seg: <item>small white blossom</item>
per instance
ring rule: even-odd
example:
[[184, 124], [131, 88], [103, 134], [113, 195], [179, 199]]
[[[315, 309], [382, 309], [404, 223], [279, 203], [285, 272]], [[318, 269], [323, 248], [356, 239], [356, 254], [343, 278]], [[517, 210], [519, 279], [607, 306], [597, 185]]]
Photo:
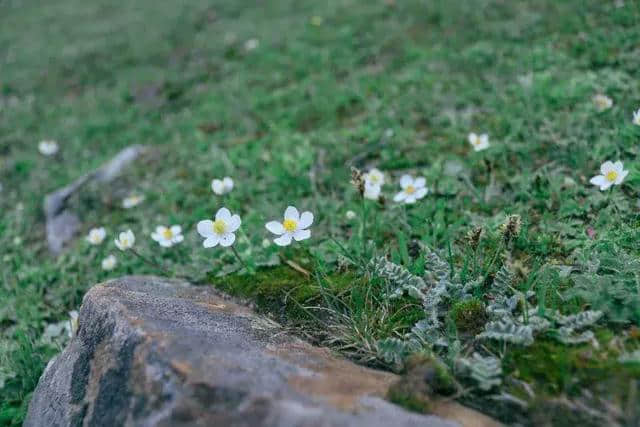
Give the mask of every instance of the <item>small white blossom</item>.
[[424, 177], [413, 178], [411, 175], [403, 175], [400, 180], [400, 185], [403, 190], [395, 195], [394, 200], [396, 202], [403, 202], [407, 204], [414, 204], [418, 199], [422, 199], [428, 193], [428, 189], [426, 187], [426, 181]]
[[593, 97], [593, 101], [598, 111], [604, 111], [612, 107], [613, 103], [612, 99], [605, 95], [601, 94], [598, 94]]
[[229, 177], [225, 177], [222, 179], [216, 179], [212, 180], [211, 185], [212, 191], [217, 195], [223, 195], [228, 193], [232, 191], [234, 184], [233, 180]]
[[291, 243], [292, 239], [299, 241], [310, 238], [311, 232], [308, 228], [312, 225], [314, 217], [312, 213], [308, 211], [301, 213], [293, 206], [288, 206], [285, 211], [284, 216], [284, 220], [282, 223], [275, 221], [271, 221], [265, 224], [265, 227], [273, 234], [280, 236], [274, 239], [274, 243], [280, 246], [287, 246]]
[[86, 239], [89, 243], [93, 245], [97, 245], [101, 244], [104, 240], [106, 236], [106, 232], [104, 228], [105, 227], [97, 227], [99, 228], [94, 228], [90, 230], [86, 238]]
[[636, 110], [638, 111], [633, 112], [633, 119], [632, 121], [634, 125], [640, 126], [640, 109]]
[[122, 203], [122, 207], [126, 209], [129, 209], [138, 205], [144, 201], [144, 196], [136, 195], [132, 195], [123, 199]]
[[161, 226], [157, 226], [155, 232], [151, 234], [152, 239], [157, 242], [163, 247], [170, 247], [183, 241], [184, 239], [180, 225], [175, 225], [170, 227]]
[[365, 185], [378, 186], [383, 186], [385, 178], [383, 173], [379, 169], [373, 168], [363, 175], [365, 181]]
[[600, 170], [601, 174], [591, 178], [590, 183], [599, 187], [602, 192], [608, 189], [613, 185], [617, 185], [621, 184], [628, 173], [628, 170], [623, 170], [623, 164], [620, 160], [614, 163], [610, 161], [606, 161], [601, 166]]
[[259, 47], [259, 40], [254, 38], [246, 41], [244, 45], [245, 50], [250, 51], [251, 51]]
[[79, 318], [78, 311], [74, 310], [70, 312], [69, 313], [70, 319], [69, 321], [68, 330], [67, 330], [69, 338], [74, 338], [72, 337], [76, 335], [78, 328], [78, 316]]
[[44, 140], [40, 142], [39, 141], [38, 148], [40, 152], [40, 153], [46, 156], [50, 156], [54, 155], [59, 151], [59, 147], [57, 142], [52, 140]]
[[223, 207], [216, 212], [214, 221], [210, 220], [203, 220], [197, 223], [197, 230], [200, 235], [205, 238], [203, 245], [206, 248], [216, 247], [219, 244], [224, 247], [231, 246], [235, 240], [235, 231], [241, 226], [241, 218], [237, 214], [233, 216], [227, 208]]
[[364, 198], [377, 201], [380, 197], [381, 190], [381, 186], [372, 185], [368, 184], [365, 183], [364, 191], [363, 196]]
[[468, 136], [468, 140], [476, 152], [484, 150], [489, 148], [489, 139], [487, 134], [478, 135], [472, 132]]
[[117, 261], [116, 257], [112, 254], [110, 254], [110, 255], [103, 259], [101, 265], [103, 270], [108, 271], [112, 270], [116, 267], [117, 263]]
[[345, 215], [348, 220], [352, 220], [356, 217], [356, 213], [354, 211], [350, 210], [348, 210]]
[[383, 173], [374, 167], [373, 169], [363, 175], [365, 183], [364, 192], [363, 196], [368, 199], [374, 200], [378, 200], [381, 192], [381, 188], [384, 183], [385, 178]]
[[262, 240], [262, 247], [265, 248], [269, 248], [267, 247], [271, 246], [271, 240], [270, 240], [266, 238]]
[[130, 229], [120, 233], [117, 239], [113, 240], [117, 248], [123, 251], [125, 251], [133, 247], [135, 240], [135, 236]]

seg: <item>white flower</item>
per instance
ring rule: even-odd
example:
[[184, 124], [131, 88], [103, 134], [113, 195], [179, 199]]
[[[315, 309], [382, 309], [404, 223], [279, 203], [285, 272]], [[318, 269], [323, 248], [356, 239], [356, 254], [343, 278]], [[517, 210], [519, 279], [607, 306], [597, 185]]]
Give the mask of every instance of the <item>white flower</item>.
[[368, 199], [377, 201], [379, 199], [381, 191], [381, 186], [377, 185], [373, 185], [365, 183], [364, 193], [363, 196]]
[[78, 311], [74, 310], [70, 312], [69, 313], [70, 318], [69, 322], [68, 329], [67, 328], [69, 338], [74, 338], [72, 337], [76, 335], [78, 328]]
[[489, 139], [487, 134], [478, 135], [472, 132], [468, 135], [468, 139], [469, 143], [473, 146], [475, 152], [480, 151], [489, 148]]
[[640, 109], [636, 110], [638, 111], [633, 112], [633, 121], [632, 121], [634, 125], [640, 126]]
[[231, 246], [235, 240], [235, 231], [241, 226], [241, 218], [237, 214], [233, 216], [227, 208], [223, 207], [217, 211], [214, 221], [208, 220], [203, 220], [197, 223], [197, 230], [200, 235], [205, 238], [203, 245], [206, 248], [216, 247], [219, 244], [224, 247]]
[[103, 270], [108, 271], [112, 270], [116, 267], [117, 263], [117, 261], [116, 257], [112, 254], [110, 254], [110, 255], [103, 259], [101, 265]]
[[617, 185], [621, 184], [628, 173], [628, 170], [623, 170], [623, 164], [620, 160], [613, 163], [611, 161], [607, 161], [602, 164], [600, 169], [601, 175], [594, 176], [590, 181], [590, 183], [599, 187], [602, 192], [608, 189], [613, 185]]
[[94, 228], [90, 230], [86, 238], [86, 239], [89, 243], [93, 245], [97, 245], [101, 244], [104, 240], [106, 236], [106, 232], [103, 226], [98, 228]]
[[403, 175], [400, 180], [400, 185], [402, 189], [394, 198], [394, 202], [403, 202], [407, 204], [413, 204], [417, 200], [422, 198], [428, 193], [428, 189], [425, 187], [426, 181], [424, 177], [413, 178], [411, 175]]
[[130, 229], [120, 233], [117, 239], [113, 240], [118, 249], [125, 251], [128, 249], [132, 248], [135, 242], [135, 237], [132, 231]]
[[228, 193], [232, 191], [234, 184], [233, 180], [229, 177], [225, 177], [222, 179], [216, 179], [212, 180], [211, 185], [212, 191], [217, 195], [223, 195]]
[[312, 225], [314, 217], [312, 213], [308, 211], [299, 214], [299, 212], [294, 206], [288, 206], [284, 213], [284, 220], [282, 223], [275, 221], [271, 221], [265, 224], [265, 227], [272, 233], [281, 236], [273, 240], [278, 246], [286, 246], [290, 244], [293, 238], [297, 241], [305, 240], [311, 237], [311, 231], [307, 229]]
[[355, 218], [356, 217], [356, 213], [354, 211], [350, 210], [348, 210], [345, 215], [348, 220], [351, 220]]
[[56, 141], [50, 140], [44, 140], [40, 142], [39, 141], [38, 148], [40, 152], [40, 153], [46, 156], [50, 156], [54, 155], [58, 152], [59, 148], [58, 144]]
[[384, 183], [384, 174], [375, 167], [368, 172], [363, 175], [365, 183], [365, 187], [363, 196], [368, 199], [374, 200], [378, 200], [380, 196], [381, 188]]
[[598, 94], [593, 97], [593, 101], [595, 104], [598, 111], [604, 111], [612, 107], [613, 103], [612, 99], [605, 95], [601, 94]]
[[244, 45], [245, 49], [245, 50], [250, 51], [256, 49], [259, 45], [259, 40], [254, 38], [246, 41]]
[[144, 201], [144, 196], [136, 195], [132, 195], [123, 199], [122, 203], [122, 207], [126, 209], [129, 209], [138, 205], [142, 202]]
[[380, 186], [384, 185], [384, 174], [376, 168], [373, 168], [363, 175], [365, 181], [365, 185]]
[[163, 247], [170, 247], [174, 245], [183, 241], [184, 239], [180, 225], [175, 225], [170, 227], [161, 226], [157, 226], [155, 232], [151, 234], [152, 239], [157, 242]]

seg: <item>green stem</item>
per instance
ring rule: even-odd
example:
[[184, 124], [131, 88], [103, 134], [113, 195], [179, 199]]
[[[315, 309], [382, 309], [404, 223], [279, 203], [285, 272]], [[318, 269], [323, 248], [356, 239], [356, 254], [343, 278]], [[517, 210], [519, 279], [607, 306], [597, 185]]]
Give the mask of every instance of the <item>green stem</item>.
[[249, 273], [251, 271], [248, 266], [240, 256], [239, 254], [233, 245], [231, 247], [233, 253], [238, 260]]
[[366, 258], [366, 244], [365, 235], [366, 227], [367, 213], [366, 204], [366, 200], [363, 196], [362, 203], [362, 217], [360, 234], [362, 245], [362, 256]]
[[136, 256], [144, 262], [160, 270], [167, 275], [172, 275], [172, 272], [167, 269], [159, 263], [144, 256], [132, 248], [128, 249]]

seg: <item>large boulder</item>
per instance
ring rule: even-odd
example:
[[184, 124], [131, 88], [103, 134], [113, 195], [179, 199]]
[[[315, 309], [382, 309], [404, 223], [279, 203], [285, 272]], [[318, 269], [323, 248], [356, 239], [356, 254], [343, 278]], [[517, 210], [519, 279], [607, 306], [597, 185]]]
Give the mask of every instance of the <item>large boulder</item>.
[[51, 362], [41, 377], [30, 404], [25, 426], [284, 426], [395, 426], [451, 427], [458, 424], [484, 426], [496, 425], [491, 420], [463, 407], [450, 404], [443, 410], [450, 419], [414, 414], [382, 399], [396, 375], [365, 368], [335, 356], [326, 349], [314, 347], [285, 332], [281, 326], [220, 295], [213, 288], [191, 286], [183, 282], [153, 277], [125, 277], [95, 286], [86, 294], [80, 313], [78, 333], [61, 355]]

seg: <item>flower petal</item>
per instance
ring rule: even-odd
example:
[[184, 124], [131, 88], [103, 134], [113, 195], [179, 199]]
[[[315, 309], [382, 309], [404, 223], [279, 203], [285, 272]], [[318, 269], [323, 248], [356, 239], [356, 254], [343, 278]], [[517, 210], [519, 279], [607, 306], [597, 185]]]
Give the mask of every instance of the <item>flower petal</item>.
[[426, 183], [426, 179], [423, 177], [419, 177], [414, 180], [414, 184], [413, 184], [416, 189], [420, 188], [425, 187]]
[[213, 228], [213, 221], [209, 220], [203, 220], [198, 222], [197, 226], [197, 230], [198, 232], [201, 236], [206, 238], [214, 235], [215, 234]]
[[627, 175], [629, 171], [627, 170], [625, 170], [620, 172], [615, 182], [616, 185], [618, 185], [622, 183], [624, 179]]
[[274, 243], [275, 243], [279, 246], [287, 246], [291, 243], [292, 237], [291, 233], [286, 233], [279, 237], [275, 239], [274, 238]]
[[610, 161], [605, 161], [601, 166], [600, 171], [602, 175], [606, 175], [609, 172], [613, 170], [614, 170], [614, 166], [612, 162]]
[[397, 193], [394, 197], [394, 202], [400, 202], [404, 200], [407, 196], [407, 193], [406, 193], [404, 191]]
[[172, 240], [173, 243], [179, 243], [183, 241], [184, 240], [184, 236], [180, 234], [175, 236], [174, 236]]
[[381, 189], [380, 185], [370, 184], [372, 183], [366, 183], [365, 186], [364, 197], [371, 200], [378, 200], [380, 195]]
[[428, 194], [428, 189], [425, 187], [421, 188], [420, 188], [414, 193], [414, 197], [417, 199], [421, 199], [426, 196], [427, 192]]
[[291, 219], [297, 222], [299, 221], [299, 211], [293, 206], [288, 206], [285, 211], [284, 215], [284, 219]]
[[175, 226], [171, 226], [170, 231], [171, 229], [172, 234], [177, 235], [181, 234], [182, 232], [181, 226], [177, 225], [173, 225]]
[[232, 216], [231, 217], [228, 222], [227, 225], [228, 226], [227, 231], [231, 233], [235, 232], [240, 226], [241, 224], [241, 219], [239, 215], [236, 214]]
[[309, 230], [296, 230], [298, 231], [294, 232], [293, 237], [296, 241], [299, 241], [304, 240], [310, 238], [311, 234], [311, 231]]
[[414, 180], [413, 179], [410, 175], [406, 174], [400, 178], [400, 185], [402, 189], [404, 189], [413, 184]]
[[220, 239], [220, 245], [224, 247], [228, 247], [232, 245], [235, 241], [236, 238], [234, 233], [228, 232], [224, 234], [223, 234]]
[[281, 235], [285, 233], [285, 230], [282, 224], [276, 221], [271, 221], [265, 224], [266, 229], [272, 233], [277, 235]]
[[299, 229], [303, 229], [307, 228], [312, 225], [314, 218], [313, 214], [309, 211], [306, 211], [301, 214], [298, 224]]
[[404, 201], [407, 204], [414, 204], [416, 201], [416, 196], [413, 194], [407, 196]]
[[228, 224], [230, 220], [231, 216], [231, 212], [225, 207], [221, 207], [217, 212], [215, 216], [216, 220], [220, 219], [224, 221], [224, 222]]
[[217, 235], [213, 234], [207, 238], [203, 243], [204, 248], [211, 248], [217, 246], [220, 241], [220, 237]]
[[621, 173], [623, 170], [623, 165], [622, 161], [617, 160], [613, 165], [614, 169], [619, 173]]
[[154, 232], [154, 233], [151, 234], [151, 237], [154, 241], [159, 242], [162, 240], [162, 235]]

